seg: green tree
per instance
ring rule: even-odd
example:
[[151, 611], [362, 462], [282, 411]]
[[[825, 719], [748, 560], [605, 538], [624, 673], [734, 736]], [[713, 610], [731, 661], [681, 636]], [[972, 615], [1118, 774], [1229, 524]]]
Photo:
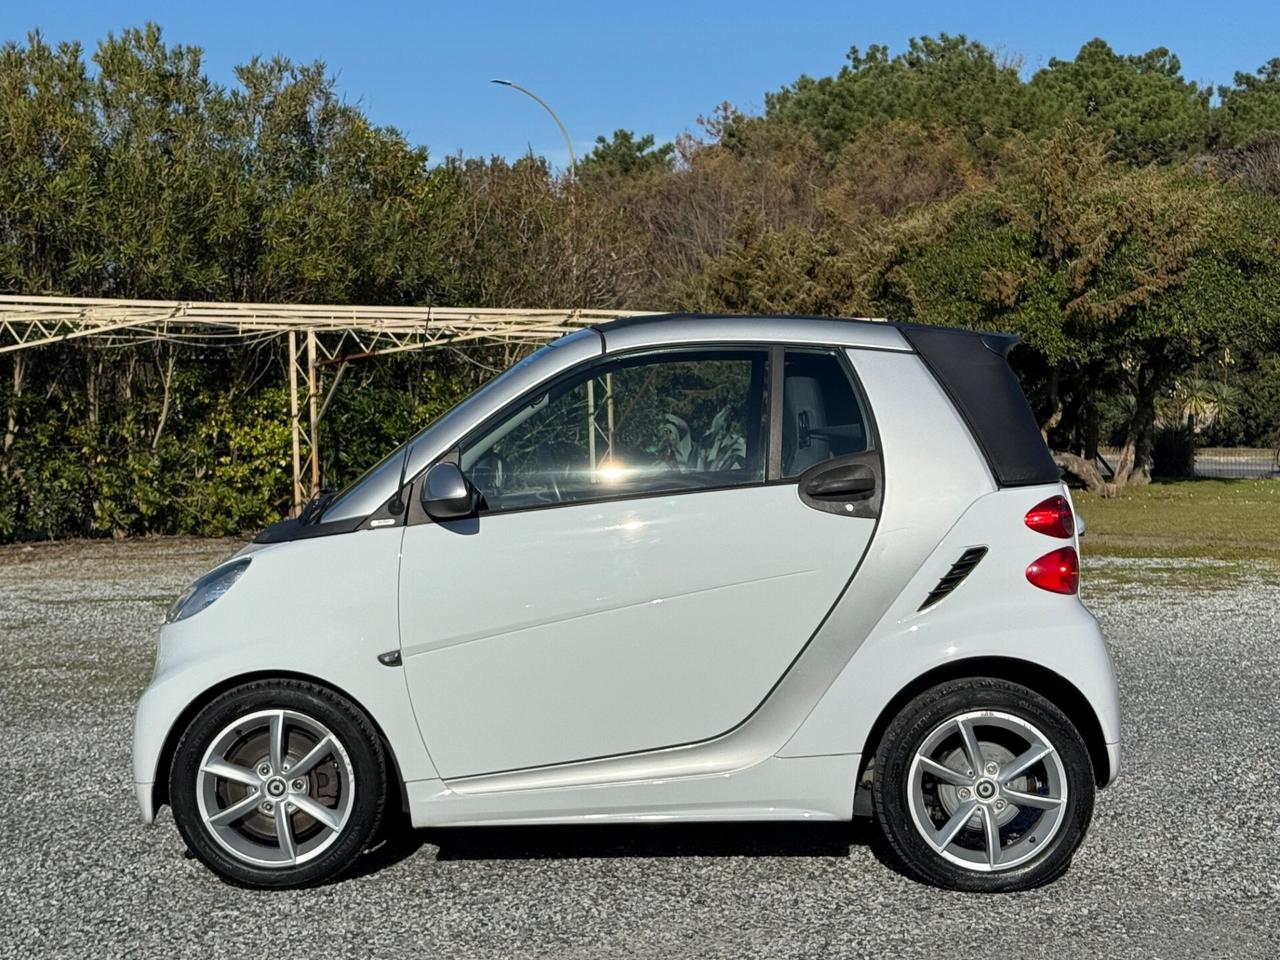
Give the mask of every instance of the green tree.
[[[0, 46], [0, 290], [157, 298], [644, 308], [866, 315], [1018, 331], [1027, 341], [1014, 357], [1059, 459], [1111, 492], [1148, 476], [1155, 410], [1188, 409], [1229, 381], [1237, 412], [1213, 414], [1214, 437], [1267, 443], [1275, 420], [1280, 192], [1280, 59], [1219, 89], [1219, 107], [1166, 50], [1123, 56], [1098, 39], [1022, 81], [1017, 63], [959, 35], [915, 39], [896, 56], [880, 45], [853, 51], [837, 76], [801, 79], [768, 97], [764, 116], [746, 116], [726, 103], [671, 145], [623, 129], [597, 141], [576, 179], [552, 174], [544, 159], [452, 159], [432, 167], [427, 151], [341, 100], [324, 65], [253, 58], [225, 88], [206, 77], [199, 47], [167, 44], [155, 26], [110, 35], [91, 53], [33, 36]], [[289, 500], [281, 346], [210, 343], [180, 347], [164, 342], [102, 351], [68, 343], [0, 359], [0, 537], [173, 531], [212, 532], [261, 525]], [[516, 358], [513, 352], [467, 349], [352, 366], [325, 420], [326, 480], [340, 484], [452, 400]], [[1110, 486], [1086, 464], [1107, 439], [1124, 449]]]
[[1241, 144], [1261, 133], [1280, 131], [1280, 58], [1272, 58], [1254, 74], [1239, 72], [1235, 74], [1233, 87], [1218, 86], [1220, 104], [1215, 113], [1215, 138], [1220, 146], [1233, 146]]
[[[204, 76], [199, 48], [166, 45], [158, 28], [149, 26], [104, 39], [92, 57], [97, 71], [91, 78], [79, 46], [49, 47], [38, 34], [0, 49], [0, 288], [19, 292], [174, 299], [299, 300], [370, 303], [431, 303], [459, 290], [452, 245], [465, 211], [454, 180], [391, 128], [377, 128], [338, 98], [323, 65], [256, 60], [238, 69], [238, 87], [224, 90]], [[286, 501], [284, 399], [263, 384], [280, 382], [279, 344], [179, 349], [160, 343], [105, 352], [70, 344], [0, 359], [4, 432], [0, 458], [0, 535], [223, 530], [259, 525]], [[433, 400], [382, 384], [381, 402], [425, 411]], [[359, 468], [334, 462], [334, 481]], [[351, 398], [340, 393], [333, 410], [337, 415]], [[412, 371], [412, 364], [391, 362], [387, 370]], [[277, 441], [280, 456], [262, 459]]]
[[834, 155], [865, 131], [896, 119], [953, 130], [986, 152], [997, 152], [1000, 142], [1015, 131], [1025, 129], [1030, 119], [1024, 87], [1013, 63], [1001, 63], [990, 49], [961, 35], [944, 35], [911, 39], [907, 50], [891, 58], [886, 46], [873, 45], [864, 53], [854, 46], [847, 55], [848, 62], [836, 76], [817, 78], [803, 76], [783, 90], [766, 95], [766, 116], [773, 122], [795, 125], [809, 132], [829, 155]]
[[94, 90], [77, 44], [64, 43], [53, 49], [37, 34], [32, 34], [25, 48], [11, 42], [0, 49], [0, 289], [38, 293], [62, 290], [69, 292], [97, 290], [101, 269], [101, 238], [94, 216], [101, 134], [94, 108]]
[[[1133, 170], [1107, 165], [1103, 148], [1071, 128], [1026, 150], [1016, 169], [991, 190], [964, 195], [921, 222], [906, 225], [869, 276], [878, 299], [892, 316], [1018, 332], [1039, 356], [1043, 378], [1037, 393], [1043, 422], [1060, 463], [1100, 490], [1112, 494], [1149, 479], [1156, 407], [1181, 371], [1229, 343], [1240, 345], [1275, 337], [1276, 319], [1272, 305], [1280, 299], [1280, 261], [1268, 222], [1278, 214], [1275, 206], [1182, 170]], [[1121, 393], [1131, 398], [1120, 426], [1120, 455], [1113, 479], [1105, 482], [1089, 460], [1097, 450], [1100, 403]]]
[[1182, 78], [1180, 60], [1165, 48], [1157, 48], [1140, 55], [1119, 55], [1101, 38], [1086, 42], [1072, 61], [1051, 59], [1047, 67], [1035, 73], [1028, 86], [1037, 112], [1037, 129], [1044, 132], [1067, 120], [1081, 124], [1090, 135], [1104, 142], [1117, 158], [1136, 165], [1176, 162], [1203, 150], [1209, 141], [1212, 120], [1210, 108], [1211, 90]]
[[597, 136], [594, 148], [579, 165], [579, 174], [585, 178], [597, 178], [605, 180], [622, 179], [650, 174], [668, 173], [674, 164], [675, 144], [669, 143], [658, 146], [652, 133], [637, 138], [632, 131], [618, 129], [609, 140], [602, 136]]

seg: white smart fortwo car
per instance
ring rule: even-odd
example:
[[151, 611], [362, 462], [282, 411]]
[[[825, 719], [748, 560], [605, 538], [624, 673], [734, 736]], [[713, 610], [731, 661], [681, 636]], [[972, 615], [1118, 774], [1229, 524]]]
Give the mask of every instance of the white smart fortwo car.
[[904, 871], [927, 882], [964, 890], [1015, 890], [1050, 881], [1066, 869], [1089, 824], [1096, 790], [1117, 776], [1120, 720], [1112, 666], [1095, 620], [1078, 599], [1077, 531], [1069, 498], [1005, 356], [1015, 337], [902, 324], [810, 318], [666, 316], [628, 319], [581, 330], [539, 350], [433, 423], [340, 494], [264, 531], [254, 543], [195, 582], [174, 604], [160, 633], [154, 677], [137, 708], [133, 755], [137, 798], [147, 823], [166, 802], [190, 851], [225, 879], [260, 888], [312, 884], [335, 877], [375, 841], [385, 814], [403, 808], [414, 826], [698, 820], [844, 820], [873, 815]]

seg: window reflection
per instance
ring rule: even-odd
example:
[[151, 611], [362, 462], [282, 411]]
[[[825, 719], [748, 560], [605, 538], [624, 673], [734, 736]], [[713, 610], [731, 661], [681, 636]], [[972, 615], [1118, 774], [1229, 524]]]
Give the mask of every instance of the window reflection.
[[606, 363], [558, 385], [513, 413], [463, 448], [462, 468], [482, 495], [485, 510], [505, 510], [599, 498], [721, 487], [764, 480], [765, 350], [759, 349], [708, 351], [670, 351]]

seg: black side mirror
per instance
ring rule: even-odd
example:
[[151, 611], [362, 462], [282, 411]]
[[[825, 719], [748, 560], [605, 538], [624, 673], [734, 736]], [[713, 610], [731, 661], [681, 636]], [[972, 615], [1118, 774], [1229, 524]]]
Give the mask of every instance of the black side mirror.
[[476, 493], [456, 463], [442, 462], [434, 465], [427, 473], [421, 491], [421, 503], [426, 513], [435, 520], [447, 520], [468, 516], [476, 510]]

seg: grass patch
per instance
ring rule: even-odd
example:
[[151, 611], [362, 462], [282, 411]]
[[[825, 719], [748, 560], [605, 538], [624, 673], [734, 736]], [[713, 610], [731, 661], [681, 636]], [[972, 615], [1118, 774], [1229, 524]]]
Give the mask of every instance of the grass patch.
[[1072, 497], [1088, 528], [1081, 542], [1082, 552], [1087, 556], [1190, 558], [1226, 561], [1266, 561], [1280, 569], [1280, 480], [1266, 479], [1235, 480], [1201, 479], [1152, 483], [1115, 499], [1079, 492]]
[[1081, 542], [1085, 575], [1090, 588], [1123, 594], [1135, 588], [1161, 587], [1168, 590], [1192, 592], [1234, 588], [1248, 581], [1280, 581], [1280, 481], [1272, 479], [1230, 480], [1204, 479], [1157, 482], [1114, 499], [1078, 492], [1072, 497], [1088, 528]]
[[1280, 566], [1268, 560], [1235, 560], [1106, 556], [1094, 555], [1083, 558], [1083, 592], [1089, 597], [1101, 594], [1113, 594], [1122, 597], [1156, 588], [1166, 592], [1191, 594], [1236, 589], [1244, 584], [1272, 580], [1280, 571]]

